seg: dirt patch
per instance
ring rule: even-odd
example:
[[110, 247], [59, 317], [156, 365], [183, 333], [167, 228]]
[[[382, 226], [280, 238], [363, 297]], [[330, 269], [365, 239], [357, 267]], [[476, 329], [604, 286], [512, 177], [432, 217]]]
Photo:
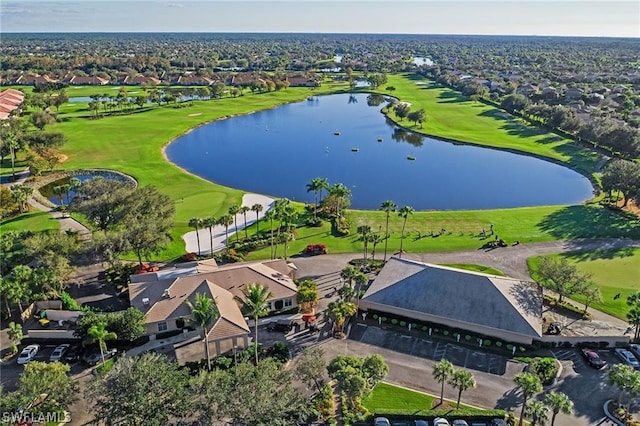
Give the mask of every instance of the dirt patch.
[[189, 117], [193, 117], [202, 115], [202, 113], [193, 113], [188, 115]]

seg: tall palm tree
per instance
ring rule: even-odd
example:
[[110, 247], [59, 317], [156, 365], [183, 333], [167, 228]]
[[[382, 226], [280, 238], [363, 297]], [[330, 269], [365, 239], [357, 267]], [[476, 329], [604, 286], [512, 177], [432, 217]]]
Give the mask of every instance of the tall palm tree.
[[248, 239], [248, 235], [247, 216], [247, 212], [251, 211], [250, 207], [246, 206], [242, 205], [244, 206], [241, 206], [239, 212], [243, 214], [244, 219], [244, 223], [245, 239]]
[[212, 230], [214, 226], [218, 224], [217, 220], [214, 216], [210, 216], [208, 217], [203, 219], [202, 224], [202, 226], [208, 228], [210, 236], [210, 253], [213, 254], [213, 241]]
[[338, 302], [331, 302], [328, 306], [329, 314], [333, 317], [334, 321], [334, 331], [339, 333], [344, 334], [344, 327], [348, 318], [354, 315], [357, 311], [357, 306], [353, 302], [343, 301]]
[[340, 217], [342, 214], [342, 208], [346, 202], [346, 198], [347, 199], [351, 197], [351, 192], [343, 183], [338, 183], [331, 186], [328, 191], [331, 196], [335, 198], [335, 206], [336, 216]]
[[372, 249], [372, 261], [375, 262], [376, 247], [383, 239], [381, 235], [377, 233], [375, 233], [371, 235], [370, 240], [371, 243], [373, 248]]
[[241, 212], [240, 211], [241, 207], [238, 205], [233, 205], [228, 209], [228, 213], [233, 216], [234, 223], [235, 227], [236, 241], [239, 241], [238, 229], [237, 224], [237, 214]]
[[233, 218], [232, 216], [228, 214], [229, 215], [224, 215], [219, 218], [218, 220], [218, 224], [225, 227], [225, 244], [228, 252], [229, 245], [228, 236], [228, 232], [229, 226], [231, 226], [234, 222]]
[[256, 214], [256, 225], [257, 231], [256, 229], [256, 234], [259, 234], [259, 216], [260, 212], [262, 212], [264, 208], [262, 204], [258, 203], [256, 203], [251, 206], [251, 211], [255, 212]]
[[527, 405], [529, 398], [542, 391], [542, 385], [538, 376], [534, 374], [525, 372], [517, 374], [513, 379], [516, 384], [521, 388], [523, 397], [523, 402], [519, 422], [519, 426], [523, 426], [523, 421], [524, 411]]
[[390, 213], [396, 211], [397, 206], [394, 202], [390, 200], [385, 200], [381, 205], [380, 210], [384, 211], [386, 214], [385, 240], [384, 251], [384, 257], [383, 262], [386, 262], [387, 253], [387, 249], [389, 236], [389, 221]]
[[446, 381], [454, 374], [454, 368], [452, 363], [445, 359], [443, 359], [437, 363], [433, 365], [432, 376], [437, 382], [441, 384], [440, 405], [443, 401], [444, 385]]
[[472, 373], [466, 370], [456, 370], [453, 374], [449, 381], [449, 383], [453, 388], [458, 390], [458, 395], [456, 409], [458, 409], [460, 404], [461, 396], [462, 392], [476, 387], [476, 382]]
[[255, 358], [256, 366], [258, 363], [258, 318], [269, 313], [268, 300], [272, 297], [272, 294], [266, 286], [259, 284], [249, 283], [242, 291], [244, 295], [244, 304], [248, 313], [254, 320], [255, 335], [254, 339], [255, 353]]
[[563, 393], [559, 392], [551, 392], [545, 395], [544, 403], [552, 412], [551, 422], [551, 426], [554, 426], [555, 419], [557, 414], [561, 412], [568, 415], [572, 414], [573, 410], [573, 403], [567, 395]]
[[188, 225], [191, 227], [195, 228], [197, 240], [198, 251], [198, 255], [200, 255], [201, 251], [200, 247], [199, 230], [203, 225], [203, 220], [198, 217], [194, 217], [189, 220]]
[[284, 260], [287, 261], [288, 249], [288, 245], [290, 240], [294, 238], [293, 228], [295, 228], [295, 224], [299, 216], [297, 209], [293, 205], [288, 205], [283, 212], [283, 220], [285, 224], [285, 229], [284, 252]]
[[412, 207], [408, 206], [404, 206], [399, 210], [398, 215], [403, 218], [403, 224], [401, 233], [400, 252], [400, 259], [402, 256], [403, 250], [403, 246], [405, 227], [406, 226], [407, 218], [414, 213], [415, 210]]
[[314, 220], [317, 216], [317, 210], [319, 202], [319, 195], [324, 189], [328, 189], [328, 182], [326, 178], [317, 177], [312, 179], [306, 186], [308, 192], [313, 192], [315, 201], [314, 214]]
[[201, 327], [203, 331], [205, 344], [205, 351], [208, 369], [211, 370], [210, 356], [208, 334], [209, 333], [208, 328], [214, 320], [218, 318], [219, 313], [215, 299], [211, 298], [204, 294], [196, 294], [194, 304], [189, 299], [184, 302], [189, 308], [191, 313], [191, 317], [190, 321], [196, 326]]
[[367, 262], [368, 244], [371, 232], [371, 227], [367, 225], [362, 225], [357, 228], [357, 232], [362, 235], [364, 249], [363, 254], [364, 262], [365, 266]]
[[273, 221], [274, 221], [276, 217], [276, 213], [275, 209], [269, 209], [265, 214], [265, 219], [269, 221], [270, 227], [270, 258], [274, 260], [274, 248], [273, 227]]
[[9, 147], [12, 169], [12, 180], [15, 180], [15, 169], [16, 151], [19, 147], [19, 143], [17, 137], [12, 133], [7, 133], [4, 137], [5, 146]]
[[[527, 405], [525, 409], [524, 414], [531, 419], [531, 426], [545, 426], [546, 422], [548, 419], [548, 409], [542, 402], [533, 400]], [[553, 426], [553, 420], [552, 423]]]
[[277, 247], [280, 241], [280, 234], [282, 230], [283, 222], [284, 224], [287, 214], [287, 210], [290, 205], [290, 200], [286, 198], [276, 199], [273, 209], [275, 211], [275, 215], [274, 219], [278, 219], [278, 227], [276, 232], [275, 247], [274, 245], [273, 255], [274, 259], [276, 257]]
[[103, 366], [105, 362], [104, 356], [104, 352], [107, 348], [106, 341], [116, 339], [117, 337], [116, 333], [107, 331], [106, 328], [106, 323], [101, 322], [90, 327], [87, 331], [87, 337], [83, 343], [84, 344], [92, 344], [97, 342], [99, 346], [102, 360]]

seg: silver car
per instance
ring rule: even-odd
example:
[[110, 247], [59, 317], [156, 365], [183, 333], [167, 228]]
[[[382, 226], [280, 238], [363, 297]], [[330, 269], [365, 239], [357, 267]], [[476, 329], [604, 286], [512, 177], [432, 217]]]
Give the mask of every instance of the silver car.
[[615, 348], [615, 353], [618, 358], [625, 363], [635, 369], [640, 369], [640, 363], [635, 357], [632, 352], [626, 349], [622, 348]]
[[58, 346], [57, 346], [52, 353], [49, 358], [49, 362], [61, 361], [62, 358], [68, 350], [70, 346], [70, 344], [62, 344]]

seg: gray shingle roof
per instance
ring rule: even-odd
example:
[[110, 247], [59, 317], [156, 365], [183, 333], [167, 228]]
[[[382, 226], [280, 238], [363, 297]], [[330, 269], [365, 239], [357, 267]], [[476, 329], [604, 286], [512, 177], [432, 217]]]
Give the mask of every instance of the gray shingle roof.
[[363, 297], [366, 301], [454, 320], [541, 338], [542, 324], [542, 292], [537, 284], [509, 278], [462, 270], [403, 259], [391, 258], [375, 279]]

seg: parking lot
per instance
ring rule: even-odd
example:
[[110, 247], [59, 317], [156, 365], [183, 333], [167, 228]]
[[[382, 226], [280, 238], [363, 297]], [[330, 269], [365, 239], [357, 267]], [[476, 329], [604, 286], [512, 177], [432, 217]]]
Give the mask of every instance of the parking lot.
[[408, 335], [400, 334], [396, 332], [361, 323], [356, 323], [352, 326], [349, 338], [364, 343], [382, 347], [418, 357], [439, 361], [445, 358], [455, 365], [461, 367], [497, 375], [504, 375], [506, 371], [509, 360], [505, 357], [487, 352], [475, 350], [451, 343]]

